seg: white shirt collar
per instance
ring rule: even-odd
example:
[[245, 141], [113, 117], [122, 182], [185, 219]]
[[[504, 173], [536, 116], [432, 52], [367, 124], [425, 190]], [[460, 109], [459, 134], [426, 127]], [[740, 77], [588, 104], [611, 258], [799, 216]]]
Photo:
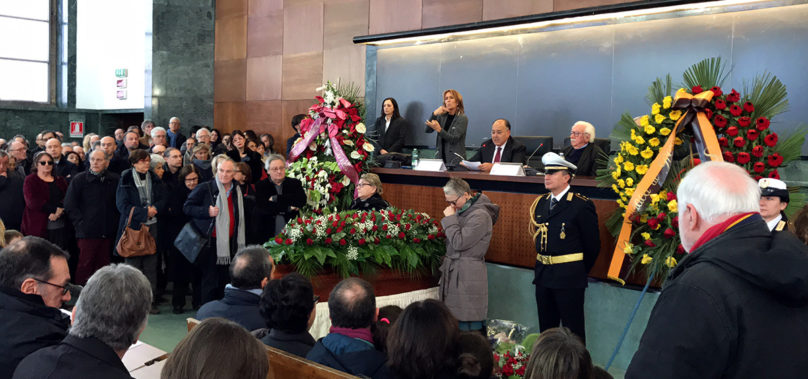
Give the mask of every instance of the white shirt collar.
[[502, 156], [504, 153], [504, 149], [507, 144], [507, 140], [500, 146], [498, 146], [494, 144], [495, 149], [491, 161], [491, 163], [494, 163], [494, 158], [496, 155], [497, 148], [501, 149], [500, 150], [500, 160], [502, 163]]
[[782, 214], [778, 214], [778, 216], [773, 219], [772, 220], [767, 222], [767, 225], [770, 231], [774, 230], [774, 229], [782, 218]]
[[552, 195], [552, 198], [556, 199], [557, 201], [561, 201], [561, 200], [566, 194], [570, 189], [570, 185], [567, 185], [567, 186], [558, 196]]

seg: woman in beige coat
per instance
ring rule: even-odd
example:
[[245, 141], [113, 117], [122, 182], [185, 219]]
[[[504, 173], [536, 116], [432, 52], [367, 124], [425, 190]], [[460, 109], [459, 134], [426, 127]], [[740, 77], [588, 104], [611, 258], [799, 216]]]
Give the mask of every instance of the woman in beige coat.
[[488, 297], [487, 274], [485, 263], [485, 256], [491, 239], [493, 226], [497, 219], [500, 207], [492, 203], [486, 195], [472, 193], [467, 182], [461, 179], [453, 178], [443, 188], [448, 207], [443, 211], [445, 216], [441, 222], [446, 234], [446, 254], [440, 269], [441, 273], [439, 297], [459, 321], [461, 330], [483, 330], [488, 308]]

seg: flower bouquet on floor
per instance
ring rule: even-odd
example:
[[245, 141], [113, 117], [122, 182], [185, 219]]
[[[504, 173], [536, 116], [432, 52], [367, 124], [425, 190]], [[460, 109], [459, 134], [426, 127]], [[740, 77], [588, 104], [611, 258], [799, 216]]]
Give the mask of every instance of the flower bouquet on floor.
[[362, 172], [366, 167], [369, 154], [374, 151], [373, 145], [365, 139], [366, 126], [362, 122], [363, 107], [358, 88], [353, 85], [340, 86], [329, 82], [321, 88], [323, 96], [317, 96], [318, 103], [309, 108], [308, 116], [301, 122], [300, 131], [301, 136], [295, 143], [288, 158], [289, 167], [286, 175], [300, 180], [307, 194], [308, 201], [303, 213], [310, 211], [321, 214], [325, 212], [327, 208], [333, 211], [347, 208], [352, 201], [356, 184]]
[[494, 377], [499, 378], [508, 379], [523, 378], [533, 345], [538, 337], [536, 333], [528, 334], [529, 328], [513, 321], [492, 319], [487, 322], [487, 333], [494, 346]]
[[[624, 114], [610, 137], [620, 140], [620, 151], [608, 159], [607, 169], [599, 170], [599, 185], [610, 187], [618, 196], [618, 210], [606, 223], [618, 239], [608, 275], [618, 281], [624, 255], [631, 259], [631, 271], [644, 271], [646, 275], [654, 274], [663, 279], [685, 254], [678, 233], [678, 206], [675, 194], [678, 183], [687, 170], [705, 160], [722, 160], [740, 165], [756, 180], [764, 177], [779, 178], [782, 167], [799, 156], [806, 132], [803, 126], [784, 139], [770, 128], [771, 120], [788, 107], [786, 87], [776, 76], [768, 74], [757, 77], [750, 88], [745, 88], [742, 93], [733, 88], [728, 91], [721, 86], [727, 75], [719, 57], [700, 61], [684, 72], [683, 87], [673, 94], [670, 75], [664, 80], [658, 79], [651, 85], [647, 98], [652, 105], [650, 114], [634, 117]], [[801, 196], [794, 196], [790, 208], [798, 208], [803, 201]]]

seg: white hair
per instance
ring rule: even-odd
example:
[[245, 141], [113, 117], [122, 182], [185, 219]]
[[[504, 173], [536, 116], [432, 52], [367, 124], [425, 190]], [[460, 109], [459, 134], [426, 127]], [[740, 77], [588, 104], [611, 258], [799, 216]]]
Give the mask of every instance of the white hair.
[[286, 165], [286, 161], [284, 157], [278, 154], [272, 154], [267, 157], [267, 158], [265, 162], [265, 169], [268, 173], [269, 171], [270, 163], [276, 160], [279, 160], [285, 163], [283, 164]]
[[198, 141], [200, 135], [203, 131], [208, 133], [209, 135], [210, 133], [210, 131], [206, 128], [201, 128], [196, 131], [195, 135]]
[[152, 138], [155, 138], [157, 133], [161, 132], [165, 134], [166, 134], [166, 132], [165, 128], [158, 126], [156, 126], [151, 129], [150, 134]]
[[180, 121], [181, 123], [181, 121], [178, 117], [174, 116], [175, 117], [171, 117], [169, 121], [170, 122], [174, 120]]
[[710, 224], [715, 224], [732, 215], [749, 212], [759, 212], [760, 188], [757, 182], [753, 180], [745, 170], [739, 166], [729, 163], [712, 161], [702, 163], [689, 171], [679, 185], [677, 191], [678, 211], [680, 215], [686, 210], [686, 206], [690, 204], [697, 210], [698, 214]]
[[596, 131], [593, 125], [590, 123], [586, 121], [578, 121], [573, 124], [573, 127], [577, 125], [582, 125], [586, 128], [584, 132], [589, 135], [589, 141], [590, 143], [595, 141], [596, 135]]
[[150, 155], [150, 168], [154, 169], [155, 168], [159, 166], [163, 166], [165, 163], [165, 161], [162, 155], [153, 153], [151, 154]]

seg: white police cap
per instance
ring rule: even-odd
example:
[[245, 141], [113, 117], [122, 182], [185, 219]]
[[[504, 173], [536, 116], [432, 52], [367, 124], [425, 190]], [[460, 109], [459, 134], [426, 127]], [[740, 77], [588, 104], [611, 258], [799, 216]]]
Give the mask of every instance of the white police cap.
[[789, 202], [789, 195], [786, 183], [781, 180], [772, 178], [763, 178], [759, 180], [759, 185], [761, 189], [761, 196], [773, 196], [780, 197], [782, 202]]
[[542, 164], [544, 165], [545, 173], [552, 173], [561, 170], [568, 170], [572, 175], [574, 172], [577, 168], [577, 166], [565, 160], [564, 158], [553, 152], [548, 152], [542, 156]]

